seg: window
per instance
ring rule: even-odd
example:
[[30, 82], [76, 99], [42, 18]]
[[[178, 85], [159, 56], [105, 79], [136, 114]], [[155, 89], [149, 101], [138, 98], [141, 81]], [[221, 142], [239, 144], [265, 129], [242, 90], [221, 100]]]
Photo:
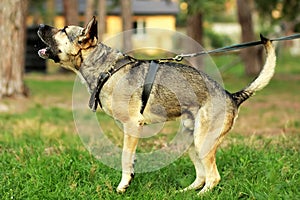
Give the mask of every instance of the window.
[[143, 20], [138, 20], [133, 22], [134, 34], [137, 35], [142, 35], [146, 34], [146, 28], [145, 30], [146, 24], [147, 23]]

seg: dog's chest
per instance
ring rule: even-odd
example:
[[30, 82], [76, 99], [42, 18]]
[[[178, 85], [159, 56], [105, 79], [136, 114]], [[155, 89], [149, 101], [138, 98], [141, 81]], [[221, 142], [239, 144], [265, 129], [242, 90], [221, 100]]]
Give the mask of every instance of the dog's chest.
[[108, 114], [121, 121], [126, 120], [132, 115], [136, 115], [140, 111], [141, 103], [141, 97], [143, 85], [144, 76], [141, 70], [138, 71], [134, 69], [121, 69], [107, 80], [102, 89], [100, 94], [100, 98], [102, 105], [102, 109]]

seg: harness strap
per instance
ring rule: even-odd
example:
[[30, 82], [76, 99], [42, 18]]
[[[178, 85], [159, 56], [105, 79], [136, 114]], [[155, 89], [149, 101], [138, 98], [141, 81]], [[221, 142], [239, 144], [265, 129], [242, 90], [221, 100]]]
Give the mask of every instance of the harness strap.
[[99, 76], [97, 81], [97, 85], [93, 91], [90, 98], [89, 103], [89, 107], [94, 113], [97, 109], [98, 105], [102, 108], [102, 105], [99, 97], [101, 90], [103, 86], [110, 76], [108, 72], [101, 72]]
[[150, 63], [149, 69], [147, 74], [146, 75], [146, 76], [143, 88], [142, 97], [142, 105], [140, 111], [140, 112], [142, 115], [146, 106], [151, 92], [154, 80], [156, 76], [157, 71], [159, 66], [157, 62], [153, 60]]
[[97, 80], [97, 84], [90, 97], [89, 103], [89, 107], [94, 113], [97, 109], [98, 105], [102, 108], [102, 105], [99, 96], [102, 88], [108, 79], [116, 72], [123, 67], [128, 64], [137, 62], [137, 60], [129, 56], [126, 56], [120, 60], [117, 61], [114, 66], [107, 71], [103, 72], [101, 72]]

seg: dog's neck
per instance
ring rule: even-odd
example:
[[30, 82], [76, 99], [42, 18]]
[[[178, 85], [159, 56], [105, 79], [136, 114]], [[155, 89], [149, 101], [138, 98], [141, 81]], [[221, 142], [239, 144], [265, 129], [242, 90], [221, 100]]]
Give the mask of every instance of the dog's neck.
[[117, 50], [111, 48], [101, 43], [99, 43], [96, 47], [83, 61], [79, 69], [79, 72], [82, 77], [86, 83], [89, 90], [89, 91], [93, 91], [96, 86], [97, 82], [97, 80], [101, 72], [104, 72], [109, 70], [113, 66], [116, 61], [123, 58], [124, 54]]

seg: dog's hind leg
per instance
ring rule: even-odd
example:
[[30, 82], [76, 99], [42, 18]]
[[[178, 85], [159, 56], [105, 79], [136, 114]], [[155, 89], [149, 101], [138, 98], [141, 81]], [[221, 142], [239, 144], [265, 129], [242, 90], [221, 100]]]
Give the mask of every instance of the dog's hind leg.
[[199, 194], [205, 193], [210, 190], [214, 187], [220, 182], [221, 178], [218, 171], [216, 163], [216, 152], [218, 147], [222, 141], [224, 137], [229, 131], [233, 125], [235, 116], [234, 111], [228, 107], [218, 112], [207, 112], [211, 109], [204, 109], [199, 111], [199, 124], [196, 123], [194, 135], [195, 150], [199, 160], [196, 162], [201, 162], [203, 169], [203, 175], [205, 175], [205, 183]]
[[117, 188], [117, 192], [121, 193], [125, 192], [129, 185], [134, 175], [134, 165], [135, 153], [139, 138], [139, 134], [143, 125], [139, 124], [127, 123], [128, 124], [124, 124], [124, 139], [122, 157], [122, 178]]
[[220, 133], [221, 129], [218, 127], [221, 126], [222, 128], [222, 122], [217, 121], [223, 119], [217, 119], [212, 116], [211, 108], [208, 104], [200, 109], [197, 115], [195, 126], [194, 137], [194, 149], [190, 149], [192, 150], [190, 154], [192, 160], [195, 165], [196, 173], [196, 178], [193, 184], [187, 188], [199, 189], [204, 186], [201, 191], [206, 191], [213, 188], [214, 186], [218, 184], [220, 180], [220, 176], [217, 169], [215, 157], [215, 154]]

